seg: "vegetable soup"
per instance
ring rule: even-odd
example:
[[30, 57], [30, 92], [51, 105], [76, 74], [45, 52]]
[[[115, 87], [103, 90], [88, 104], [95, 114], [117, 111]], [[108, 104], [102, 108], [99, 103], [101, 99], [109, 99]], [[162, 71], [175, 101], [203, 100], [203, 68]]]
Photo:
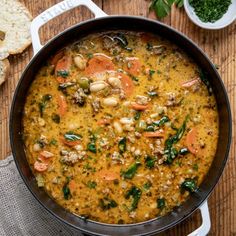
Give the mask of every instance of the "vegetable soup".
[[187, 200], [188, 196], [197, 190], [210, 168], [216, 151], [218, 136], [218, 116], [216, 102], [206, 74], [177, 46], [160, 37], [140, 32], [113, 31], [90, 35], [60, 50], [47, 61], [38, 72], [28, 92], [23, 116], [23, 134], [26, 156], [38, 183], [57, 203], [76, 215], [100, 222], [115, 224], [127, 224], [146, 221], [166, 214]]

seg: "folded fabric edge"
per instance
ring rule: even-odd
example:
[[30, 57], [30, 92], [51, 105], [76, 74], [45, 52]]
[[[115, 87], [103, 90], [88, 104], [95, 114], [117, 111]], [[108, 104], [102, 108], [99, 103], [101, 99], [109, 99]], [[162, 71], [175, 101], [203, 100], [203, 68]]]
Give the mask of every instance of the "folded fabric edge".
[[5, 167], [10, 164], [10, 163], [14, 161], [13, 158], [13, 156], [11, 155], [6, 158], [7, 159], [0, 160], [0, 167]]

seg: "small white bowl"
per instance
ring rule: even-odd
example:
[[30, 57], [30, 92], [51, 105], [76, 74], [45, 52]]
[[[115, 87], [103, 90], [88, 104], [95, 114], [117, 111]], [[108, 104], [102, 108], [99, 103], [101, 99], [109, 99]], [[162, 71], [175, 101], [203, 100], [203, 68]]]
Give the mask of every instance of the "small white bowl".
[[[223, 28], [227, 26], [233, 22], [235, 19], [236, 21], [236, 0], [232, 0], [232, 2], [228, 9], [228, 11], [224, 14], [222, 18], [213, 23], [207, 22], [209, 23], [202, 22], [195, 13], [193, 8], [190, 5], [188, 0], [184, 0], [184, 7], [187, 14], [191, 21], [195, 24], [202, 28], [215, 30]], [[225, 0], [221, 0], [223, 1]]]

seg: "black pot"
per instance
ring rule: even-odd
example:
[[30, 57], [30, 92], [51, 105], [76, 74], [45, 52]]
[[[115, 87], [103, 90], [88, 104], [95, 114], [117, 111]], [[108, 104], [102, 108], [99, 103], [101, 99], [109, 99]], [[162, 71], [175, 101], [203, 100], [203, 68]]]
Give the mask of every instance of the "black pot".
[[[226, 91], [222, 81], [214, 66], [201, 49], [185, 36], [170, 27], [155, 21], [139, 17], [123, 16], [107, 16], [78, 24], [57, 36], [43, 47], [30, 62], [22, 75], [15, 92], [12, 104], [10, 116], [10, 138], [13, 155], [19, 172], [28, 188], [37, 200], [52, 214], [64, 222], [80, 230], [85, 233], [95, 235], [151, 235], [165, 230], [179, 223], [192, 214], [207, 198], [217, 183], [225, 166], [228, 156], [231, 140], [231, 114], [230, 107]], [[166, 216], [140, 223], [125, 225], [113, 225], [96, 222], [90, 220], [86, 221], [64, 209], [48, 196], [43, 189], [38, 188], [35, 178], [31, 171], [26, 158], [22, 136], [22, 124], [23, 108], [25, 103], [27, 92], [38, 70], [48, 57], [52, 55], [61, 48], [70, 43], [77, 40], [86, 35], [98, 32], [117, 29], [122, 30], [143, 31], [159, 35], [171, 41], [176, 44], [186, 52], [207, 74], [217, 101], [220, 122], [219, 129], [219, 138], [216, 155], [209, 171], [198, 191], [192, 194], [186, 202]]]

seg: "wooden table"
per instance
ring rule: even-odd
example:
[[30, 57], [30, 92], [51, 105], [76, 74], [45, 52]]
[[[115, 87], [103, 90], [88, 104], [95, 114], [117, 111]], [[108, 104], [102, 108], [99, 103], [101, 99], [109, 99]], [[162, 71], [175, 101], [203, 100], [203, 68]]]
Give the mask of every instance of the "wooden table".
[[[194, 25], [188, 18], [183, 9], [173, 9], [170, 16], [164, 18], [164, 23], [170, 25], [185, 34], [200, 46], [208, 55], [215, 64], [219, 65], [219, 71], [227, 89], [231, 104], [233, 115], [233, 138], [230, 155], [230, 159], [218, 184], [209, 199], [209, 204], [212, 226], [209, 235], [230, 236], [236, 236], [236, 164], [235, 160], [236, 152], [235, 125], [236, 123], [234, 113], [236, 109], [236, 22], [223, 30], [211, 31], [201, 29]], [[0, 159], [6, 158], [11, 152], [9, 141], [8, 127], [9, 119], [9, 113], [12, 97], [19, 78], [22, 72], [32, 56], [32, 48], [30, 47], [25, 52], [20, 55], [10, 57], [11, 68], [11, 72], [7, 81], [4, 85], [0, 87]], [[94, 0], [94, 2], [108, 14], [137, 15], [147, 17], [155, 18], [155, 16], [150, 14], [148, 10], [149, 1], [141, 0]], [[84, 8], [79, 8], [55, 19], [41, 29], [41, 39], [45, 42], [59, 32], [74, 24], [83, 20], [93, 17], [88, 10]], [[185, 235], [192, 231], [199, 226], [201, 222], [199, 214], [195, 214], [179, 225], [168, 231], [165, 235], [176, 235], [180, 236]], [[39, 1], [41, 0], [21, 0], [28, 8], [34, 17], [59, 1], [55, 0]]]

